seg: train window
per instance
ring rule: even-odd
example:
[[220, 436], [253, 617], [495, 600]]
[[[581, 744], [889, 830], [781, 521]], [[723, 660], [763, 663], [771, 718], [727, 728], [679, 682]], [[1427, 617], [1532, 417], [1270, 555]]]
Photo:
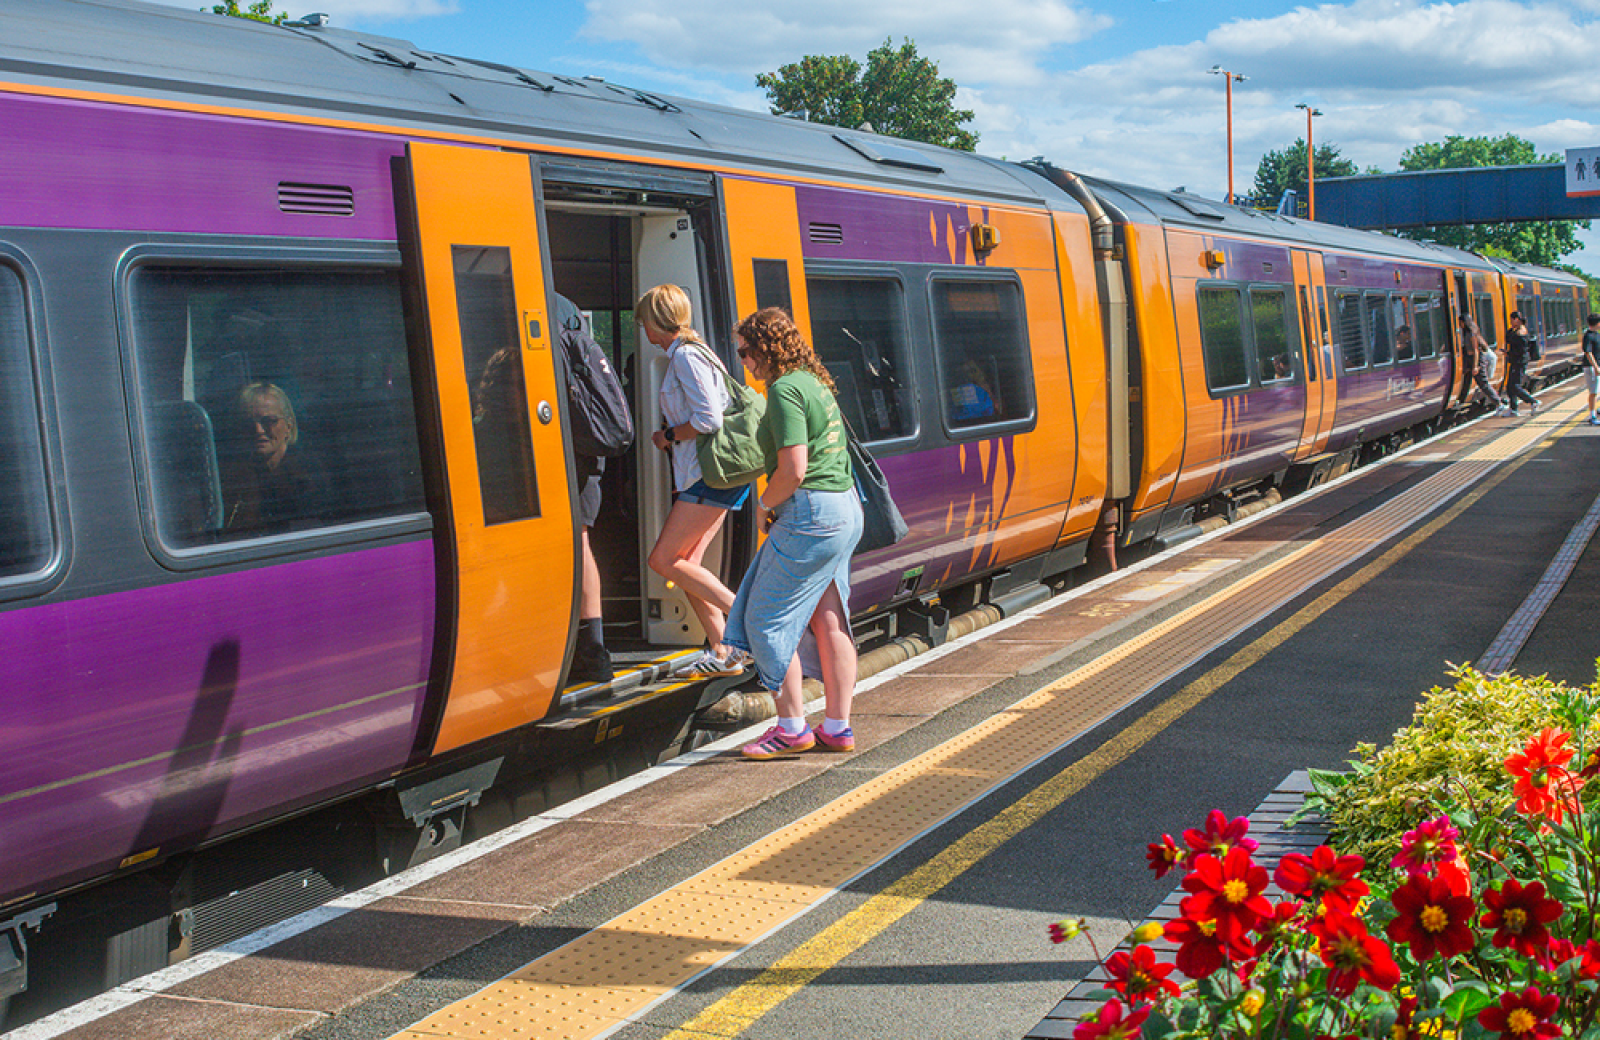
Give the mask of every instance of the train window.
[[1364, 298], [1365, 315], [1370, 336], [1369, 359], [1372, 366], [1388, 364], [1392, 359], [1392, 335], [1387, 307], [1387, 295], [1378, 293], [1369, 293]]
[[1251, 288], [1250, 296], [1257, 370], [1261, 384], [1289, 381], [1294, 377], [1293, 355], [1298, 352], [1298, 343], [1291, 342], [1290, 332], [1292, 317], [1288, 310], [1287, 293], [1281, 289]]
[[1243, 332], [1241, 291], [1237, 288], [1204, 286], [1199, 289], [1198, 304], [1208, 388], [1214, 392], [1240, 388], [1249, 385], [1250, 375]]
[[1431, 358], [1436, 356], [1443, 337], [1443, 308], [1442, 297], [1437, 293], [1413, 295], [1412, 301], [1415, 324], [1415, 337], [1418, 357]]
[[1389, 297], [1389, 310], [1390, 324], [1393, 329], [1395, 360], [1399, 362], [1413, 361], [1416, 357], [1416, 348], [1413, 322], [1408, 313], [1408, 301], [1406, 297], [1396, 294]]
[[1493, 300], [1488, 294], [1477, 294], [1474, 298], [1475, 311], [1479, 334], [1490, 347], [1497, 347], [1498, 343]]
[[[1301, 336], [1302, 340], [1309, 336], [1315, 342], [1315, 334], [1312, 322], [1308, 291], [1305, 286], [1299, 286], [1298, 291]], [[1314, 382], [1318, 379], [1317, 370], [1317, 352], [1314, 348], [1305, 352], [1305, 360], [1308, 381]]]
[[466, 375], [472, 403], [473, 434], [485, 525], [491, 525], [540, 515], [525, 379], [509, 249], [505, 247], [452, 246], [459, 324]]
[[1363, 326], [1361, 314], [1361, 295], [1354, 292], [1338, 292], [1335, 297], [1339, 338], [1344, 371], [1348, 372], [1365, 368], [1367, 364], [1367, 351], [1363, 333]]
[[49, 564], [54, 548], [35, 374], [31, 356], [23, 281], [12, 267], [0, 264], [0, 579], [41, 572]]
[[818, 354], [836, 384], [839, 403], [854, 430], [864, 441], [875, 442], [913, 436], [918, 432], [903, 288], [898, 280], [884, 277], [807, 276], [813, 340]]
[[131, 325], [145, 456], [158, 539], [171, 549], [184, 549], [420, 512], [424, 501], [397, 271], [333, 269], [321, 266], [256, 268], [145, 263], [133, 268], [129, 283]]
[[1031, 369], [1021, 290], [1015, 282], [995, 280], [960, 280], [940, 277], [932, 282], [934, 334], [941, 375], [943, 410], [948, 428], [955, 430], [1028, 420], [1033, 416], [1034, 406]]
[[793, 310], [787, 260], [757, 259], [753, 261], [757, 308], [779, 307], [793, 316]]

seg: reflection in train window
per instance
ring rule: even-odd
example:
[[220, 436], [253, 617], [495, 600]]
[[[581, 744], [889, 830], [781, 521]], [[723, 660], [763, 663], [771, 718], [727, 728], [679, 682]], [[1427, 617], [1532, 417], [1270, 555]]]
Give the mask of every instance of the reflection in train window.
[[1297, 353], [1299, 345], [1290, 339], [1291, 317], [1288, 311], [1286, 291], [1279, 289], [1251, 288], [1250, 293], [1257, 370], [1261, 384], [1289, 381], [1294, 378], [1293, 356]]
[[1358, 293], [1341, 291], [1336, 294], [1337, 323], [1343, 370], [1349, 372], [1365, 368], [1367, 364], [1367, 352], [1363, 332], [1361, 313], [1361, 298]]
[[941, 397], [946, 425], [954, 430], [1032, 419], [1034, 406], [1031, 371], [1020, 287], [1011, 281], [937, 278], [932, 284], [934, 333], [941, 376]]
[[1392, 344], [1386, 294], [1368, 293], [1365, 297], [1365, 310], [1370, 336], [1370, 346], [1369, 357], [1371, 365], [1375, 367], [1389, 363], [1392, 359]]
[[23, 282], [12, 267], [0, 264], [0, 579], [41, 572], [52, 559], [54, 544], [35, 377], [30, 348]]
[[856, 435], [868, 443], [913, 436], [917, 433], [917, 417], [910, 364], [903, 290], [899, 281], [887, 278], [808, 276], [806, 281], [815, 349], [836, 385], [838, 402]]
[[1498, 332], [1495, 320], [1493, 299], [1488, 293], [1481, 293], [1474, 296], [1475, 315], [1480, 335], [1491, 348], [1498, 346]]
[[159, 540], [173, 550], [302, 531], [422, 511], [423, 497], [398, 276], [395, 271], [175, 266], [149, 263], [135, 268], [130, 281], [130, 309], [146, 463]]
[[1414, 295], [1412, 299], [1415, 322], [1415, 335], [1418, 357], [1429, 358], [1435, 357], [1443, 337], [1443, 306], [1442, 297], [1436, 293]]
[[1241, 291], [1236, 288], [1201, 287], [1199, 291], [1198, 306], [1208, 387], [1213, 392], [1243, 387], [1250, 383], [1249, 370], [1246, 359], [1241, 310]]
[[1395, 358], [1397, 362], [1412, 361], [1416, 356], [1415, 333], [1407, 313], [1407, 298], [1397, 294], [1389, 297], [1389, 309], [1390, 325], [1393, 330]]

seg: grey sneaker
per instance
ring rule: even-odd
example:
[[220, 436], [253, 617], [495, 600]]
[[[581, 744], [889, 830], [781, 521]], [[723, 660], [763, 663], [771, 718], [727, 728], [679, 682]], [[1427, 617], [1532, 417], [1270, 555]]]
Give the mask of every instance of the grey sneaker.
[[749, 656], [738, 650], [730, 650], [725, 658], [720, 658], [707, 648], [672, 672], [673, 677], [678, 679], [693, 680], [743, 674], [749, 664], [753, 663]]

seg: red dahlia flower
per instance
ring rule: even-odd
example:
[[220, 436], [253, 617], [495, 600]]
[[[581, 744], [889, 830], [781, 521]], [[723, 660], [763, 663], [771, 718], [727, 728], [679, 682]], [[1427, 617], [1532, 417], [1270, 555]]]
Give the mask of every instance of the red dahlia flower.
[[1163, 834], [1160, 842], [1147, 844], [1147, 860], [1157, 879], [1162, 878], [1175, 867], [1185, 865], [1187, 858], [1187, 853], [1177, 845], [1169, 834]]
[[1179, 944], [1175, 959], [1177, 969], [1190, 979], [1201, 979], [1213, 974], [1229, 961], [1242, 961], [1254, 955], [1247, 937], [1242, 935], [1226, 938], [1218, 933], [1215, 920], [1198, 920], [1188, 915], [1187, 909], [1195, 897], [1188, 897], [1181, 903], [1186, 915], [1165, 924], [1165, 938]]
[[1403, 836], [1400, 853], [1392, 860], [1393, 867], [1406, 870], [1410, 874], [1423, 874], [1431, 876], [1437, 865], [1455, 860], [1458, 854], [1455, 842], [1461, 835], [1446, 816], [1442, 815], [1432, 820], [1426, 821]]
[[1254, 944], [1254, 952], [1257, 957], [1263, 956], [1278, 940], [1288, 933], [1301, 930], [1303, 926], [1297, 919], [1304, 907], [1303, 903], [1292, 901], [1281, 901], [1273, 905], [1272, 914], [1257, 924], [1258, 937]]
[[1386, 933], [1393, 942], [1408, 942], [1413, 958], [1420, 963], [1437, 954], [1447, 959], [1470, 950], [1476, 945], [1471, 923], [1475, 908], [1472, 898], [1454, 895], [1445, 879], [1413, 876], [1390, 897], [1399, 915], [1386, 926]]
[[1380, 940], [1371, 936], [1360, 920], [1343, 913], [1332, 911], [1311, 922], [1307, 928], [1318, 940], [1320, 955], [1330, 970], [1327, 986], [1330, 992], [1337, 996], [1349, 996], [1362, 979], [1385, 992], [1391, 989], [1400, 981], [1400, 972], [1387, 946]]
[[1221, 857], [1234, 848], [1240, 848], [1248, 852], [1256, 851], [1259, 843], [1245, 836], [1249, 825], [1246, 817], [1237, 817], [1230, 821], [1221, 810], [1214, 809], [1209, 813], [1203, 830], [1191, 828], [1184, 831], [1183, 838], [1196, 855], [1208, 853]]
[[1546, 898], [1544, 885], [1538, 881], [1525, 886], [1514, 878], [1510, 878], [1499, 888], [1484, 892], [1483, 903], [1488, 910], [1479, 921], [1482, 926], [1495, 929], [1492, 945], [1502, 948], [1511, 948], [1524, 957], [1534, 958], [1540, 949], [1550, 941], [1550, 935], [1546, 925], [1560, 917], [1563, 909], [1561, 902]]
[[1541, 966], [1550, 971], [1557, 971], [1565, 963], [1575, 960], [1580, 961], [1575, 967], [1575, 977], [1581, 981], [1592, 981], [1600, 978], [1600, 941], [1590, 940], [1581, 947], [1566, 939], [1552, 938], [1546, 946], [1538, 952], [1536, 959]]
[[1543, 816], [1555, 824], [1561, 823], [1566, 813], [1578, 811], [1577, 791], [1584, 785], [1584, 779], [1563, 768], [1576, 752], [1563, 746], [1570, 738], [1570, 734], [1547, 727], [1529, 741], [1523, 753], [1510, 756], [1505, 760], [1506, 769], [1515, 780], [1514, 789], [1519, 811], [1529, 815]]
[[1274, 877], [1279, 887], [1287, 893], [1318, 901], [1327, 909], [1349, 913], [1371, 888], [1358, 877], [1366, 862], [1358, 855], [1338, 855], [1327, 845], [1316, 848], [1311, 856], [1298, 853], [1285, 854], [1280, 861]]
[[1249, 852], [1237, 846], [1230, 850], [1224, 859], [1210, 854], [1196, 856], [1192, 871], [1183, 879], [1182, 886], [1194, 895], [1182, 902], [1184, 916], [1200, 921], [1211, 920], [1216, 922], [1217, 932], [1230, 941], [1243, 935], [1273, 913], [1271, 905], [1261, 894], [1268, 882], [1267, 870], [1253, 862]]
[[1106, 961], [1106, 969], [1111, 978], [1107, 987], [1121, 994], [1131, 1002], [1149, 1001], [1162, 994], [1177, 996], [1180, 990], [1178, 985], [1167, 978], [1175, 969], [1173, 965], [1158, 963], [1150, 946], [1140, 944], [1130, 952], [1117, 951]]
[[1140, 1036], [1143, 1023], [1150, 1013], [1150, 1005], [1143, 1005], [1134, 1008], [1124, 1017], [1124, 1004], [1118, 999], [1112, 998], [1098, 1010], [1080, 1021], [1074, 1030], [1074, 1040], [1131, 1040]]
[[1486, 1029], [1499, 1032], [1503, 1040], [1536, 1040], [1558, 1037], [1563, 1033], [1561, 1027], [1550, 1021], [1559, 1008], [1560, 1000], [1557, 995], [1545, 995], [1536, 987], [1529, 987], [1519, 994], [1505, 993], [1500, 996], [1499, 1002], [1479, 1012], [1476, 1020]]

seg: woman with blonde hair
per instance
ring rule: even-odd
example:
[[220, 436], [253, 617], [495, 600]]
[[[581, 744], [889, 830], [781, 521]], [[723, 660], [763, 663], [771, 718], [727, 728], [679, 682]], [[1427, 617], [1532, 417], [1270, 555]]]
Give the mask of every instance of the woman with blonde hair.
[[[848, 615], [850, 562], [862, 532], [862, 512], [832, 379], [785, 311], [770, 307], [748, 316], [738, 327], [739, 354], [749, 373], [767, 384], [767, 409], [758, 433], [768, 459], [768, 482], [759, 502], [767, 538], [742, 582], [729, 616], [725, 642], [752, 655], [762, 687], [773, 692], [779, 718], [763, 737], [741, 749], [746, 758], [768, 759], [797, 754], [819, 745], [825, 750], [847, 752], [856, 747], [849, 721], [857, 670], [857, 657]], [[814, 732], [805, 721], [798, 647], [807, 628], [816, 640], [825, 694], [825, 719]]]
[[687, 293], [677, 285], [663, 284], [646, 291], [635, 305], [634, 315], [648, 341], [665, 352], [669, 363], [658, 394], [663, 424], [652, 435], [652, 444], [670, 455], [676, 496], [664, 525], [648, 558], [649, 567], [684, 591], [709, 640], [708, 648], [674, 673], [688, 679], [743, 673], [747, 659], [723, 645], [726, 614], [734, 599], [733, 592], [702, 564], [704, 553], [730, 511], [741, 509], [749, 495], [749, 487], [723, 490], [709, 487], [702, 478], [694, 441], [719, 429], [730, 401], [721, 364], [691, 325], [691, 305]]

